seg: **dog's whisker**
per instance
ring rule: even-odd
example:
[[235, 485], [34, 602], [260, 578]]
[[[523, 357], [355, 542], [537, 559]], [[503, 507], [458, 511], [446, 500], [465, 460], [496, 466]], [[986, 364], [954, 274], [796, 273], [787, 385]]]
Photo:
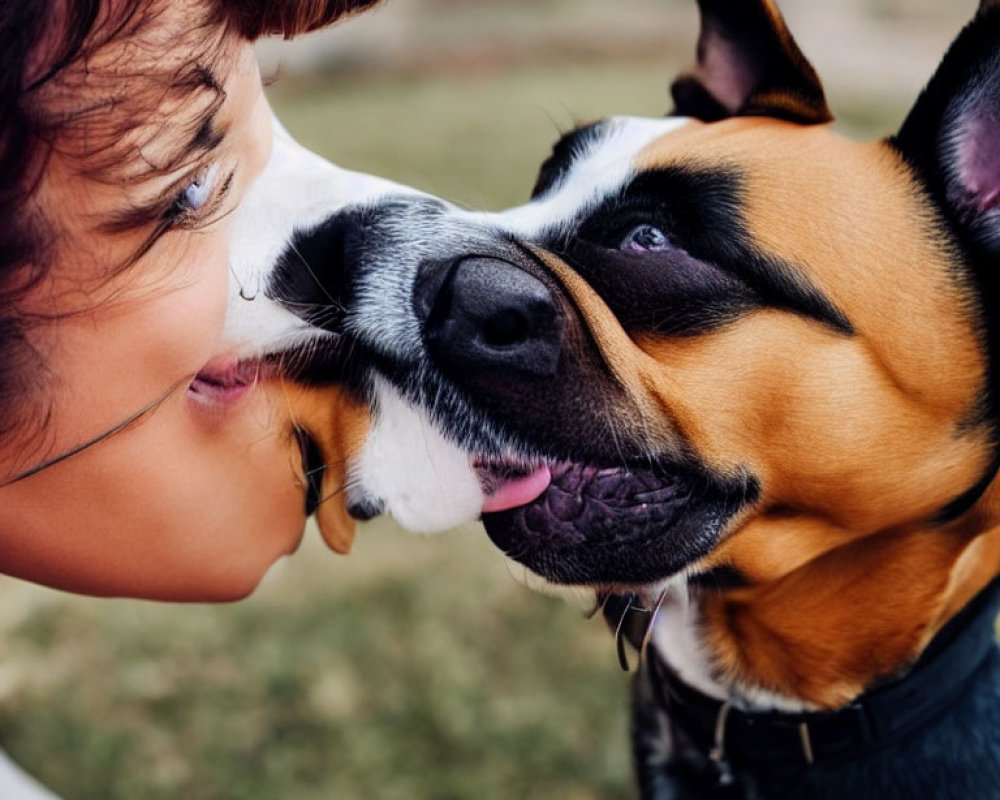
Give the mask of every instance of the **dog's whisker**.
[[351, 489], [356, 487], [357, 482], [349, 479], [342, 482], [339, 486], [328, 493], [320, 497], [317, 502], [317, 506], [321, 505], [330, 500], [336, 499], [345, 493], [349, 493]]
[[341, 459], [341, 460], [328, 463], [318, 466], [304, 472], [304, 477], [312, 477], [312, 476], [324, 473], [328, 469], [343, 466], [348, 463], [348, 459]]
[[640, 663], [644, 663], [648, 658], [648, 651], [655, 633], [656, 625], [659, 613], [663, 605], [670, 590], [669, 587], [665, 587], [660, 593], [655, 604], [650, 614], [640, 647], [639, 654]]
[[298, 258], [301, 264], [320, 290], [329, 300], [333, 305], [339, 305], [340, 301], [331, 295], [325, 284], [321, 281], [310, 263], [299, 250], [294, 241], [290, 242], [290, 249]]
[[319, 498], [316, 504], [317, 507], [323, 505], [329, 501], [337, 498], [344, 494], [348, 490], [348, 486], [344, 484], [331, 492]]
[[593, 619], [597, 614], [603, 612], [611, 595], [611, 591], [600, 589], [595, 592], [593, 599], [594, 601], [592, 609], [585, 613], [585, 619]]
[[631, 668], [628, 659], [625, 643], [625, 632], [626, 622], [633, 608], [632, 601], [632, 597], [629, 597], [616, 626], [614, 638], [615, 638], [616, 652], [620, 668], [625, 672], [630, 672]]

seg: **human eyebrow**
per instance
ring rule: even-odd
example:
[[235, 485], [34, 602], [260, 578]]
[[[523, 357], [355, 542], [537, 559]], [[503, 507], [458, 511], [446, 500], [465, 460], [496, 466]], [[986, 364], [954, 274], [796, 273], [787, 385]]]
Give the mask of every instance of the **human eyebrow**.
[[133, 95], [123, 98], [113, 94], [103, 94], [89, 102], [81, 90], [85, 103], [75, 102], [52, 124], [59, 129], [59, 151], [74, 161], [80, 177], [109, 185], [138, 185], [153, 177], [171, 174], [182, 168], [196, 153], [213, 150], [220, 145], [227, 132], [228, 121], [220, 123], [218, 118], [226, 105], [228, 93], [212, 69], [202, 63], [193, 63], [189, 68], [174, 74], [171, 78], [148, 87], [139, 87]]
[[185, 145], [178, 149], [172, 157], [166, 159], [164, 171], [170, 171], [200, 153], [213, 151], [219, 147], [226, 136], [227, 127], [217, 125], [217, 118], [227, 95], [220, 82], [209, 68], [199, 65], [194, 70], [192, 76], [178, 85], [188, 87], [193, 91], [208, 89], [214, 95], [214, 99], [191, 122], [187, 129], [195, 131]]
[[210, 152], [218, 148], [222, 143], [227, 133], [227, 129], [216, 126], [216, 120], [219, 108], [210, 108], [203, 118], [196, 132], [183, 152], [186, 155], [204, 151]]

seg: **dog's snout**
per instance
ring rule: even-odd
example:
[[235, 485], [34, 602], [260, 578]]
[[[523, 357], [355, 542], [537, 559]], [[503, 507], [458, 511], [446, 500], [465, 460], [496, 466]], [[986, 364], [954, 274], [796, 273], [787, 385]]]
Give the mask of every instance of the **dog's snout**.
[[443, 369], [503, 371], [545, 377], [555, 374], [562, 346], [561, 315], [555, 299], [544, 283], [513, 264], [497, 258], [477, 256], [461, 259], [449, 265], [430, 263], [424, 265], [415, 285], [414, 303], [416, 312], [422, 323], [427, 348]]

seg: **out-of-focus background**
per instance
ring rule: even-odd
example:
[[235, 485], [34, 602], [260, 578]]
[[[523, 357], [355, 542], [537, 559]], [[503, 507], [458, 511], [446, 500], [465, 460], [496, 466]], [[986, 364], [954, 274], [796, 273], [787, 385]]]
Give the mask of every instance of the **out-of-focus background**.
[[[407, 535], [381, 520], [362, 528], [354, 555], [341, 559], [325, 551], [312, 531], [298, 554], [278, 566], [250, 600], [227, 607], [177, 606], [71, 597], [7, 579], [0, 579], [0, 745], [69, 800], [391, 800], [632, 798], [626, 715], [628, 678], [617, 667], [612, 638], [600, 620], [586, 618], [586, 596], [553, 597], [525, 589], [523, 571], [507, 564], [474, 527], [428, 539]], [[296, 42], [262, 44], [261, 58], [277, 113], [300, 140], [342, 165], [391, 177], [470, 206], [496, 208], [525, 200], [537, 168], [560, 130], [609, 113], [659, 115], [667, 111], [669, 78], [691, 62], [696, 32], [695, 3], [685, 0], [390, 0], [377, 12]], [[782, 0], [791, 28], [823, 78], [843, 131], [857, 137], [893, 132], [955, 32], [972, 14], [977, 0]]]

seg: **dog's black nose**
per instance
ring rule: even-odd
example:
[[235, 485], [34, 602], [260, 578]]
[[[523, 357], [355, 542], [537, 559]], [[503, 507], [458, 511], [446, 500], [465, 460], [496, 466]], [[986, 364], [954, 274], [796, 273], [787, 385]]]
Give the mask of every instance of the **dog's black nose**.
[[542, 377], [555, 375], [562, 345], [561, 313], [549, 289], [540, 281], [516, 266], [501, 259], [477, 256], [464, 258], [450, 265], [430, 262], [423, 265], [414, 290], [415, 309], [424, 326], [424, 337], [431, 355], [443, 369], [507, 371]]

